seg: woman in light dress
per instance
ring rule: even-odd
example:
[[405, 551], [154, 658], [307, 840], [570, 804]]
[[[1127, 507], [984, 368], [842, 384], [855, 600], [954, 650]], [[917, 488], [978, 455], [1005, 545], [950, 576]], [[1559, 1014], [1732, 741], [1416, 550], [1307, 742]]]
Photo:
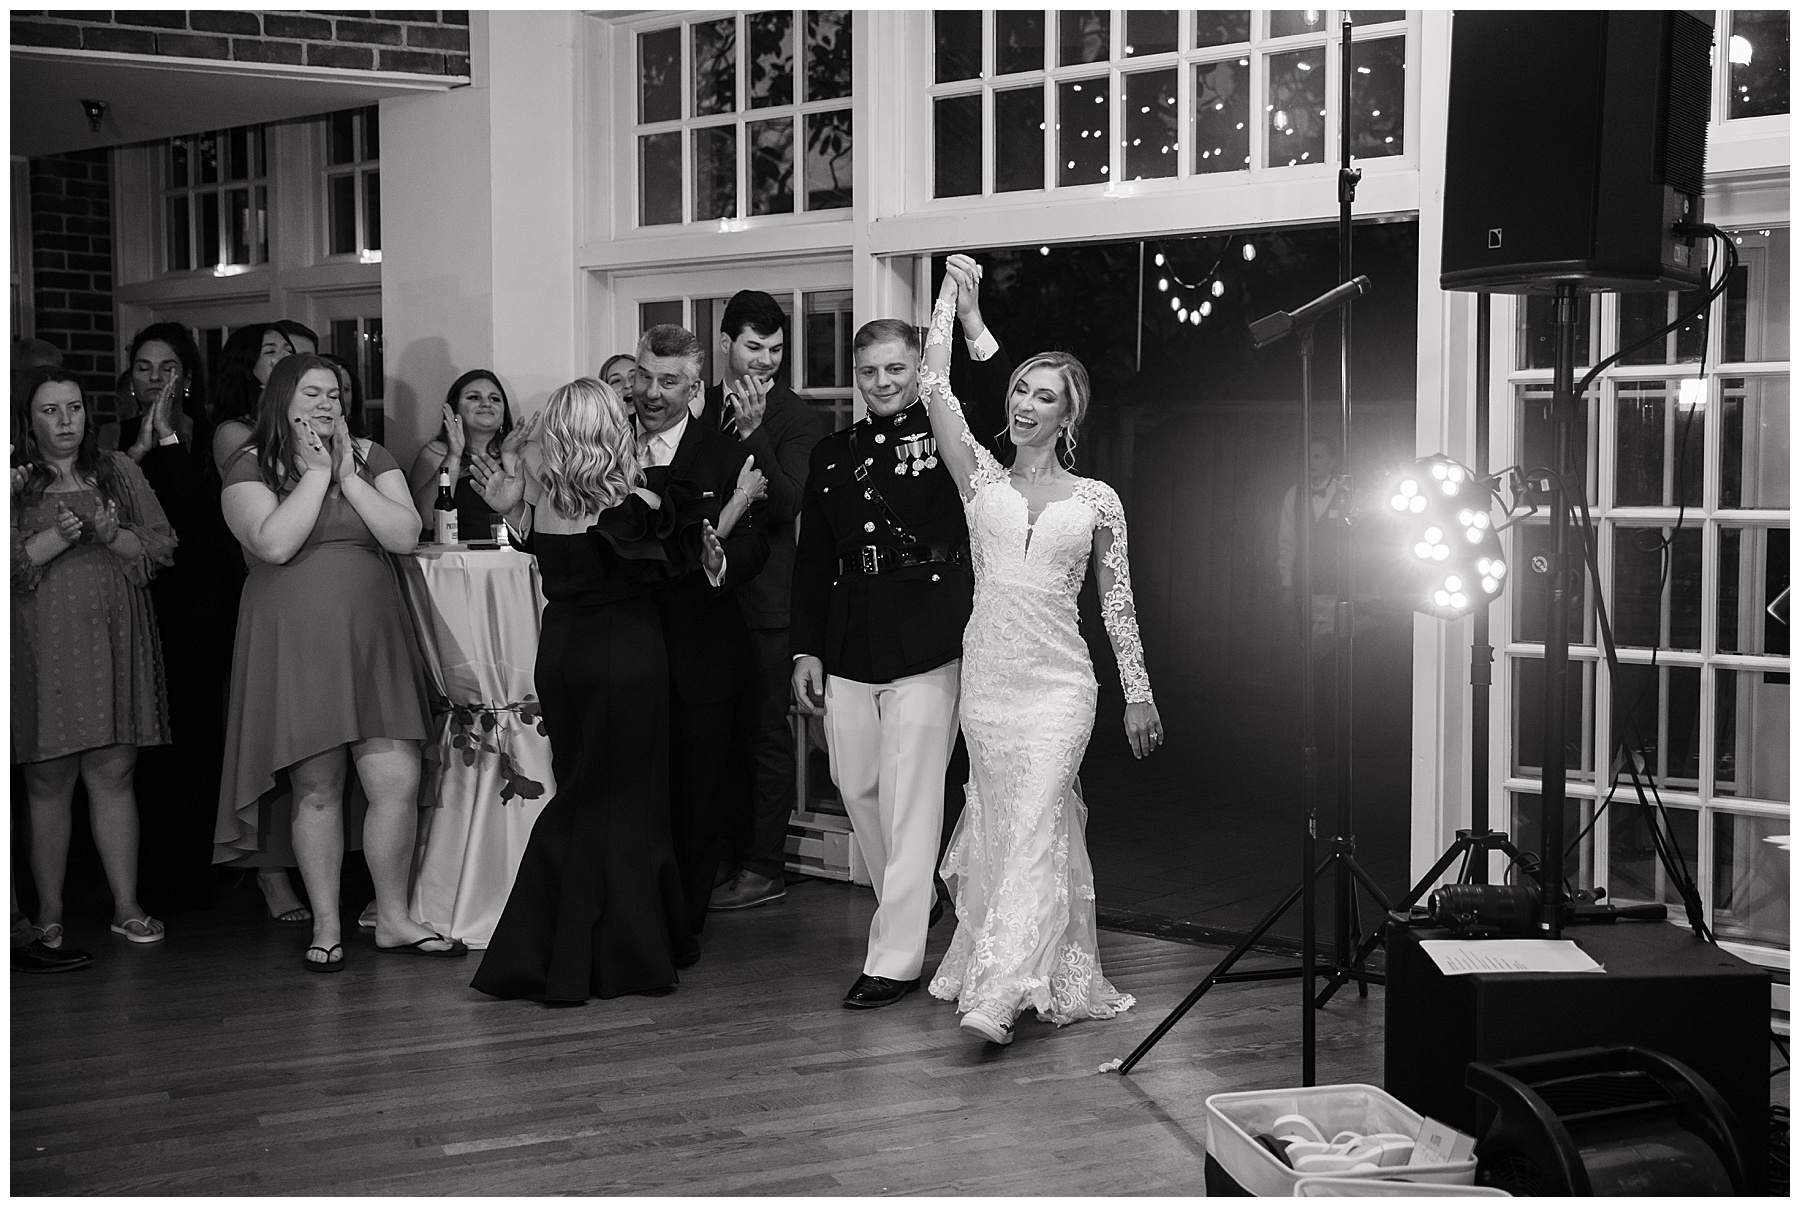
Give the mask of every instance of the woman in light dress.
[[1069, 469], [1090, 390], [1080, 362], [1065, 353], [1046, 353], [1023, 362], [1012, 375], [1004, 405], [1015, 461], [1006, 468], [971, 434], [948, 384], [949, 332], [959, 290], [977, 290], [980, 270], [968, 257], [953, 255], [934, 312], [921, 372], [937, 444], [965, 502], [975, 575], [974, 609], [964, 635], [959, 714], [971, 758], [966, 805], [941, 870], [953, 887], [958, 927], [929, 992], [957, 1003], [964, 1032], [996, 1044], [1011, 1043], [1015, 1018], [1027, 1008], [1053, 1024], [1112, 1016], [1135, 1003], [1102, 976], [1097, 953], [1093, 876], [1084, 838], [1086, 814], [1077, 775], [1096, 718], [1097, 684], [1078, 623], [1077, 598], [1091, 556], [1126, 699], [1124, 728], [1136, 758], [1159, 747], [1164, 736], [1145, 670], [1132, 599], [1123, 508], [1111, 487]]

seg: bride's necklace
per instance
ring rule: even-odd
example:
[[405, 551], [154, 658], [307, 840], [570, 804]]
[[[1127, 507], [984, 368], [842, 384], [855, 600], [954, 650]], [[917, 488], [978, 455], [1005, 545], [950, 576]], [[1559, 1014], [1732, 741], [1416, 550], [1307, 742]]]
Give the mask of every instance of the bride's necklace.
[[1022, 467], [1015, 465], [1010, 471], [1013, 476], [1023, 478], [1029, 485], [1038, 485], [1055, 479], [1059, 474], [1060, 467], [1053, 465], [1044, 465], [1029, 467]]

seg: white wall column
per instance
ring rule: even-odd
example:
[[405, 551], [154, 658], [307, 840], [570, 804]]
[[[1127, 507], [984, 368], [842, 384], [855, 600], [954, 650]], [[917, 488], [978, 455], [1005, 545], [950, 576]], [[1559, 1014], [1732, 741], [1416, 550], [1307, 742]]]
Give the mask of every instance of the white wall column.
[[382, 171], [385, 206], [382, 291], [387, 383], [387, 444], [403, 465], [439, 428], [438, 407], [452, 379], [471, 367], [489, 367], [500, 373], [519, 412], [540, 408], [551, 390], [576, 376], [574, 230], [576, 13], [473, 10], [470, 29], [473, 85], [444, 94], [382, 101]]

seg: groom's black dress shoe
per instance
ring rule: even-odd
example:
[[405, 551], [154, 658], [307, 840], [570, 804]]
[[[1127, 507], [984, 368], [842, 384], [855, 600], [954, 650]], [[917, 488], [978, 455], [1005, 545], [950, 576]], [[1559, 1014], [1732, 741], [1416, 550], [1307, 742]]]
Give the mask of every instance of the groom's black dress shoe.
[[874, 1008], [892, 1004], [900, 1000], [906, 993], [918, 989], [922, 983], [920, 978], [903, 981], [865, 974], [857, 979], [843, 1000], [844, 1007], [855, 1009]]

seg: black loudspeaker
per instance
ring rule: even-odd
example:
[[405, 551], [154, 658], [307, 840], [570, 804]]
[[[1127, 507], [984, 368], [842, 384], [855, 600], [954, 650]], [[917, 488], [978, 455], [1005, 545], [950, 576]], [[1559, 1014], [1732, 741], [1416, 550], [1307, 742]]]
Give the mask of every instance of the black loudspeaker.
[[1674, 226], [1701, 222], [1712, 37], [1710, 26], [1683, 11], [1457, 11], [1454, 16], [1446, 157], [1441, 285], [1445, 289], [1519, 293], [1552, 292], [1557, 281], [1575, 281], [1592, 290], [1625, 291], [1692, 289], [1704, 283], [1704, 256]]
[[1421, 946], [1421, 940], [1452, 938], [1448, 931], [1388, 926], [1383, 1089], [1417, 1111], [1480, 1138], [1494, 1117], [1493, 1105], [1472, 1091], [1467, 1080], [1471, 1062], [1490, 1064], [1580, 1048], [1631, 1045], [1658, 1052], [1695, 1072], [1729, 1105], [1750, 1194], [1768, 1193], [1771, 974], [1666, 922], [1623, 922], [1571, 928], [1563, 932], [1604, 968], [1604, 972], [1545, 974], [1485, 973], [1444, 976]]

